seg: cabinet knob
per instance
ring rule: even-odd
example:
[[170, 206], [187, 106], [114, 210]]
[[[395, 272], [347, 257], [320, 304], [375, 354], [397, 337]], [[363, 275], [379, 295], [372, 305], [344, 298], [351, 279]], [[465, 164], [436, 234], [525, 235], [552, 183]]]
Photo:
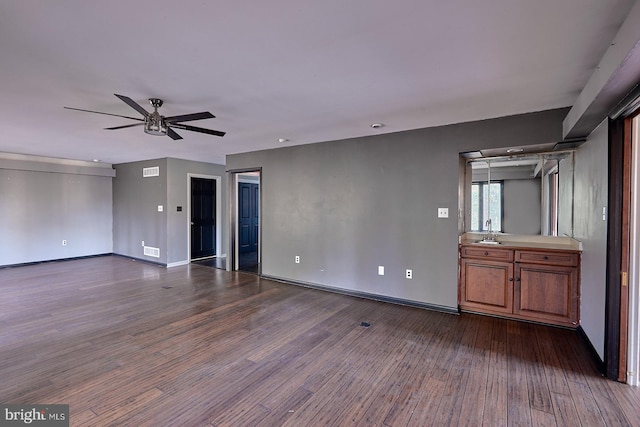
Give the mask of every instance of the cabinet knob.
[[509, 278], [509, 282], [513, 282], [515, 280], [513, 278]]
[[488, 256], [489, 254], [486, 250], [484, 253], [485, 256]]
[[544, 260], [548, 260], [548, 256], [544, 256], [543, 258]]
[[520, 278], [519, 277], [515, 279], [517, 281], [515, 282], [520, 282]]

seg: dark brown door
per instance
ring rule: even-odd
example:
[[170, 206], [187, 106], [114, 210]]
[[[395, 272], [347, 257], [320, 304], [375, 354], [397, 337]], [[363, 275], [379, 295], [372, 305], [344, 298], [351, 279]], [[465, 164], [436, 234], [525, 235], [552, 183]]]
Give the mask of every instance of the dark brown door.
[[628, 309], [628, 279], [630, 244], [630, 221], [632, 138], [632, 117], [628, 117], [609, 121], [609, 213], [607, 255], [607, 292], [605, 342], [605, 368], [607, 377], [611, 379], [626, 382], [627, 359]]

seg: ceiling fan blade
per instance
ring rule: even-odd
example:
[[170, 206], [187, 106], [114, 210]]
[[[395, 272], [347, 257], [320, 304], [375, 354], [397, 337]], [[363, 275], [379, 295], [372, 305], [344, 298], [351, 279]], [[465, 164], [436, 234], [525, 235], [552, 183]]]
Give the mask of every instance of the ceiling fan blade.
[[114, 130], [126, 128], [137, 126], [144, 125], [144, 123], [137, 123], [133, 124], [125, 125], [120, 126], [104, 128], [106, 130]]
[[223, 136], [225, 135], [225, 132], [214, 130], [197, 127], [186, 125], [179, 123], [167, 123], [167, 126], [175, 127], [176, 128], [190, 131], [208, 134], [222, 137]]
[[85, 112], [94, 113], [112, 116], [120, 117], [139, 121], [144, 121], [144, 120], [137, 117], [132, 117], [116, 114], [109, 113], [90, 110], [75, 108], [69, 107], [65, 107], [63, 108], [73, 110]]
[[177, 140], [184, 139], [172, 129], [168, 127], [167, 128], [167, 134], [170, 138], [174, 140]]
[[211, 118], [216, 118], [213, 114], [209, 112], [201, 112], [199, 113], [195, 113], [175, 116], [165, 117], [165, 122], [173, 123], [177, 122], [181, 122], [199, 120]]
[[113, 94], [117, 97], [144, 116], [145, 118], [149, 116], [150, 113], [145, 110], [145, 109], [130, 98], [126, 96], [115, 94]]

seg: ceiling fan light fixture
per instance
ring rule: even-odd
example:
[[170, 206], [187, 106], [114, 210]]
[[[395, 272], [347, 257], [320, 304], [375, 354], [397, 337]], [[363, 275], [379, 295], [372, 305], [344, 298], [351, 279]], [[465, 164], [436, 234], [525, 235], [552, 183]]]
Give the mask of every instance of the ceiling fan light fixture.
[[144, 128], [144, 132], [151, 135], [161, 136], [165, 136], [167, 133], [167, 127], [165, 122], [160, 114], [156, 111], [154, 113], [150, 113], [145, 121]]
[[189, 114], [184, 114], [166, 117], [162, 115], [158, 112], [158, 108], [163, 105], [163, 101], [158, 98], [149, 98], [149, 102], [155, 110], [151, 114], [131, 98], [123, 95], [113, 94], [118, 98], [142, 115], [145, 118], [132, 117], [118, 114], [68, 107], [63, 107], [68, 109], [86, 112], [106, 115], [120, 117], [137, 121], [138, 123], [105, 128], [105, 130], [114, 130], [128, 128], [135, 126], [142, 126], [145, 133], [156, 136], [168, 136], [173, 140], [179, 140], [183, 138], [173, 128], [179, 129], [222, 137], [226, 134], [225, 132], [193, 126], [182, 123], [184, 122], [214, 118], [216, 117], [207, 111]]

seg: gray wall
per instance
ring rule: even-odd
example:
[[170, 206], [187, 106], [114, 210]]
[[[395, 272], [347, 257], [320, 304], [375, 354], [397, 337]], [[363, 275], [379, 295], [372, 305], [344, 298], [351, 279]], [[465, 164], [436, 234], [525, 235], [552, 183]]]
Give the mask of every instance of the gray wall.
[[503, 230], [506, 233], [532, 235], [537, 235], [541, 233], [541, 213], [540, 196], [541, 186], [540, 179], [521, 179], [519, 180], [505, 180], [503, 189], [504, 195]]
[[[558, 110], [382, 135], [232, 155], [227, 157], [227, 169], [262, 168], [262, 272], [269, 276], [385, 296], [450, 308], [457, 308], [457, 275], [459, 153], [478, 149], [555, 142], [561, 139], [562, 121], [568, 110]], [[446, 219], [437, 218], [437, 207], [448, 207], [451, 215]], [[404, 278], [404, 269], [412, 269], [414, 278], [410, 280]], [[385, 276], [377, 276], [378, 265], [385, 265]], [[301, 256], [301, 264], [294, 264], [295, 255]]]
[[[573, 201], [574, 197], [574, 178], [574, 164], [575, 158], [569, 157], [560, 161], [559, 166], [559, 171], [558, 208], [558, 235], [574, 236], [574, 205]], [[605, 150], [605, 156], [597, 160], [604, 160], [603, 164], [606, 174], [607, 154]]]
[[[170, 158], [159, 159], [113, 165], [117, 172], [113, 187], [114, 203], [113, 211], [114, 225], [114, 253], [169, 265], [184, 263], [188, 262], [190, 257], [189, 239], [188, 174], [195, 174], [221, 177], [221, 208], [222, 240], [219, 254], [226, 246], [226, 177], [224, 166]], [[160, 166], [160, 176], [142, 178], [142, 168]], [[144, 255], [141, 241], [147, 246], [160, 248], [160, 257], [156, 258]], [[163, 205], [163, 212], [158, 212], [158, 205]], [[177, 211], [178, 206], [182, 206], [182, 212]]]
[[[166, 213], [167, 199], [167, 158], [113, 165], [116, 170], [116, 177], [113, 181], [113, 252], [117, 254], [167, 264], [167, 217]], [[160, 258], [145, 256], [143, 252], [142, 241], [148, 246], [160, 248]], [[160, 167], [160, 176], [143, 178], [142, 173], [144, 167]], [[164, 212], [158, 212], [158, 205], [164, 206]]]
[[[0, 159], [0, 265], [7, 265], [110, 253], [112, 252], [112, 169], [81, 167], [50, 163]], [[62, 247], [62, 240], [67, 240], [67, 245]]]
[[[220, 247], [217, 248], [218, 255], [224, 255], [227, 241], [227, 221], [226, 194], [227, 188], [225, 166], [178, 159], [168, 158], [167, 202], [168, 209], [167, 224], [168, 248], [168, 264], [190, 260], [189, 233], [189, 226], [190, 222], [188, 204], [188, 174], [193, 174], [220, 177], [221, 182], [220, 209], [221, 217], [217, 219], [222, 234]], [[183, 206], [182, 212], [177, 212], [177, 206]]]
[[605, 306], [607, 241], [607, 222], [602, 219], [602, 208], [607, 206], [608, 188], [608, 168], [607, 164], [608, 152], [608, 128], [606, 120], [590, 135], [587, 141], [575, 153], [575, 175], [574, 228], [575, 238], [583, 242], [581, 278], [581, 325], [600, 356], [604, 359]]

